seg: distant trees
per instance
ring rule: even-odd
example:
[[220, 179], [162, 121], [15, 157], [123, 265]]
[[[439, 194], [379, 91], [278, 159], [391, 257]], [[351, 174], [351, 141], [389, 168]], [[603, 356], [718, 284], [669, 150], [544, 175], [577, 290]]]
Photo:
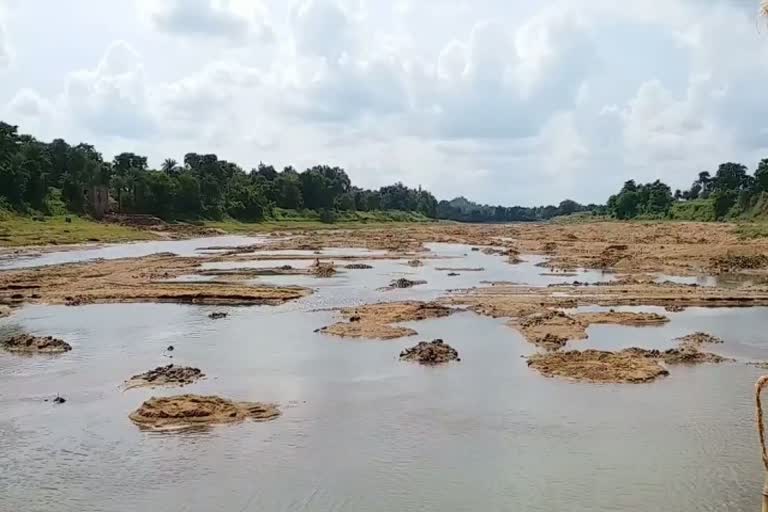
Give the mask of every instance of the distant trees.
[[289, 166], [278, 172], [273, 166], [263, 163], [249, 172], [213, 154], [187, 153], [182, 164], [170, 158], [163, 161], [158, 170], [150, 169], [147, 157], [129, 152], [120, 153], [108, 162], [89, 144], [70, 145], [61, 138], [47, 144], [27, 135], [20, 135], [16, 126], [0, 122], [0, 205], [23, 211], [30, 208], [40, 211], [47, 211], [46, 201], [54, 190], [59, 191], [65, 208], [73, 212], [84, 213], [88, 211], [88, 196], [93, 187], [104, 187], [113, 201], [112, 208], [116, 212], [153, 214], [167, 219], [219, 219], [226, 216], [249, 221], [258, 221], [270, 215], [275, 207], [294, 210], [309, 209], [321, 212], [324, 219], [331, 220], [337, 218], [333, 211], [369, 211], [383, 209], [411, 211], [434, 217], [437, 209], [437, 200], [430, 193], [421, 189], [412, 189], [400, 183], [377, 190], [368, 190], [352, 186], [350, 178], [342, 168], [318, 164], [300, 173]]
[[637, 185], [634, 180], [626, 181], [619, 193], [608, 198], [607, 210], [613, 216], [619, 219], [630, 219], [639, 217], [656, 218], [668, 216], [675, 202], [683, 203], [696, 200], [703, 201], [710, 206], [716, 219], [741, 215], [755, 206], [763, 193], [768, 192], [768, 159], [763, 159], [758, 165], [753, 176], [749, 175], [747, 166], [739, 163], [729, 162], [720, 164], [713, 176], [709, 171], [701, 171], [688, 190], [677, 190], [673, 195], [667, 185], [658, 180], [652, 183]]
[[564, 200], [557, 206], [524, 207], [516, 206], [510, 207], [482, 205], [472, 202], [463, 197], [459, 197], [449, 201], [441, 201], [437, 204], [436, 213], [437, 218], [466, 222], [525, 222], [547, 220], [557, 216], [596, 210], [598, 205], [583, 205], [571, 200]]

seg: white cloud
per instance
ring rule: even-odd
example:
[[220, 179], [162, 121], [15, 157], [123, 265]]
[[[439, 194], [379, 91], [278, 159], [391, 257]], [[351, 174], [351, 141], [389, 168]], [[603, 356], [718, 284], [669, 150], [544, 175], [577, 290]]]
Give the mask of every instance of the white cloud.
[[270, 42], [274, 40], [274, 32], [266, 20], [266, 9], [256, 0], [143, 0], [142, 7], [151, 22], [157, 29], [173, 34], [219, 38], [239, 43], [245, 42], [250, 36], [261, 42]]
[[[187, 0], [137, 0], [149, 25], [121, 19], [120, 36], [137, 44], [113, 43], [98, 64], [87, 50], [61, 53], [75, 71], [68, 76], [38, 78], [28, 67], [51, 58], [49, 49], [24, 43], [0, 86], [7, 117], [35, 134], [42, 118], [41, 133], [87, 139], [107, 154], [125, 149], [148, 152], [152, 161], [190, 151], [212, 151], [247, 168], [261, 161], [300, 167], [322, 161], [345, 166], [357, 184], [374, 187], [397, 180], [430, 187], [441, 197], [463, 194], [480, 201], [529, 204], [557, 201], [567, 196], [582, 201], [602, 201], [626, 179], [665, 179], [673, 186], [687, 185], [697, 171], [714, 168], [720, 160], [741, 160], [751, 165], [768, 153], [767, 106], [763, 89], [768, 79], [768, 35], [756, 27], [756, 16], [737, 1], [657, 0], [630, 3], [607, 0], [558, 0], [545, 4], [531, 0], [437, 0], [381, 2], [354, 0]], [[73, 30], [72, 48], [103, 48], [110, 31]], [[4, 22], [17, 34], [16, 14], [34, 18], [34, 8], [19, 1]], [[180, 44], [170, 42], [156, 32], [189, 37]], [[72, 12], [87, 8], [84, 0], [71, 0]], [[7, 53], [0, 29], [0, 66]], [[42, 19], [35, 30], [55, 30]], [[51, 89], [50, 83], [66, 83], [65, 90]]]
[[292, 10], [290, 19], [294, 41], [297, 49], [302, 54], [322, 57], [334, 61], [340, 58], [345, 52], [349, 52], [353, 43], [352, 22], [340, 5], [334, 0], [301, 0]]
[[0, 17], [0, 70], [8, 66], [11, 60], [11, 53], [9, 45], [6, 36], [6, 32], [3, 23], [2, 19]]
[[53, 109], [50, 103], [33, 90], [29, 89], [22, 89], [11, 99], [6, 108], [6, 112], [15, 118], [28, 119], [38, 119], [50, 115]]
[[155, 120], [151, 107], [145, 79], [143, 62], [137, 52], [125, 41], [117, 41], [110, 45], [96, 68], [72, 73], [67, 82], [65, 93], [65, 101], [74, 122], [83, 126], [94, 134], [132, 138], [142, 138], [151, 136], [155, 128]]

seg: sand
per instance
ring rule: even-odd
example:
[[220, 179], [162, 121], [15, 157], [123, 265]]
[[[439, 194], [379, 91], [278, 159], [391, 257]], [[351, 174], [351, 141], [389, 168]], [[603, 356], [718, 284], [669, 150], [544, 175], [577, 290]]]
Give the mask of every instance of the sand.
[[651, 382], [659, 377], [668, 375], [668, 371], [654, 359], [628, 352], [620, 353], [592, 350], [584, 351], [554, 352], [543, 354], [535, 354], [528, 359], [528, 365], [542, 374], [549, 377], [560, 377], [580, 381], [596, 383], [630, 383], [634, 384]]
[[403, 322], [423, 320], [431, 318], [441, 318], [450, 315], [453, 311], [448, 307], [435, 303], [411, 302], [400, 302], [372, 304], [353, 308], [345, 308], [340, 311], [342, 316], [348, 320], [318, 329], [318, 332], [348, 338], [366, 338], [388, 340], [418, 334], [415, 330], [408, 327], [393, 325]]
[[250, 402], [236, 402], [215, 396], [204, 396], [188, 394], [161, 398], [152, 398], [144, 402], [139, 408], [129, 415], [130, 419], [142, 428], [155, 429], [173, 429], [215, 425], [241, 422], [247, 419], [255, 421], [267, 421], [275, 419], [279, 416], [280, 412], [276, 405]]
[[311, 293], [309, 289], [294, 287], [253, 286], [236, 281], [168, 282], [175, 277], [193, 275], [201, 271], [200, 264], [207, 260], [199, 258], [185, 258], [167, 254], [159, 254], [145, 257], [110, 260], [100, 260], [23, 270], [0, 272], [0, 301], [9, 300], [14, 297], [23, 303], [67, 304], [73, 306], [92, 303], [167, 302], [213, 305], [259, 304], [274, 305], [301, 298]]

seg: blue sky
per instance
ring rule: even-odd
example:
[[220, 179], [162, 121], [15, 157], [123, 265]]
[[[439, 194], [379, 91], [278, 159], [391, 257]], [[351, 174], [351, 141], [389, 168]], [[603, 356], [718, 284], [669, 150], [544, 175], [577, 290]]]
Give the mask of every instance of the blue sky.
[[533, 205], [569, 197], [583, 202], [602, 201], [626, 179], [663, 179], [675, 187], [686, 187], [700, 170], [714, 170], [720, 161], [740, 161], [752, 168], [768, 153], [768, 106], [764, 92], [768, 79], [768, 29], [757, 18], [757, 0], [645, 0], [641, 2], [590, 0], [543, 2], [536, 0], [99, 0], [0, 0], [0, 107], [3, 119], [43, 139], [62, 136], [71, 142], [90, 141], [108, 158], [126, 149], [148, 155], [155, 166], [168, 156], [180, 160], [187, 151], [214, 152], [249, 169], [263, 162], [300, 168], [320, 162], [344, 166], [356, 183], [373, 188], [396, 180], [429, 188], [442, 198], [465, 195], [481, 202]]

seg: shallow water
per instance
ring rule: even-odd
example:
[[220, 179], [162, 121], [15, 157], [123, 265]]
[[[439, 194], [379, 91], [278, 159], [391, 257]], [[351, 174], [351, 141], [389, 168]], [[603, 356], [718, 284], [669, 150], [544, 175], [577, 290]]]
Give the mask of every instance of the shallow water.
[[[0, 333], [20, 329], [63, 337], [75, 350], [60, 356], [22, 357], [0, 352], [0, 502], [0, 511], [213, 511], [273, 511], [510, 510], [643, 511], [758, 510], [762, 476], [753, 419], [752, 386], [761, 370], [742, 364], [671, 368], [671, 376], [648, 385], [593, 385], [543, 378], [525, 365], [533, 347], [502, 321], [463, 312], [444, 319], [410, 323], [420, 336], [390, 341], [349, 341], [312, 332], [336, 319], [334, 312], [313, 309], [376, 300], [437, 297], [447, 289], [487, 280], [557, 282], [557, 277], [541, 276], [535, 260], [511, 267], [502, 257], [466, 252], [461, 247], [438, 247], [433, 252], [456, 259], [424, 260], [426, 266], [414, 269], [394, 260], [372, 260], [373, 270], [350, 270], [329, 279], [306, 278], [317, 291], [313, 296], [278, 307], [217, 308], [166, 304], [93, 305], [76, 307], [31, 306], [0, 322]], [[177, 394], [179, 389], [121, 391], [117, 386], [132, 375], [169, 362], [200, 367], [208, 377], [182, 391], [217, 394], [235, 399], [280, 402], [284, 415], [274, 422], [241, 424], [185, 433], [147, 433], [136, 428], [126, 416], [149, 396]], [[766, 309], [692, 309], [672, 314], [667, 326], [644, 328], [594, 326], [582, 346], [615, 347], [630, 343], [658, 347], [694, 330], [706, 330], [727, 340], [711, 350], [748, 359], [768, 358], [768, 345], [759, 335], [768, 327]], [[463, 361], [437, 369], [399, 362], [399, 351], [420, 341], [439, 337], [458, 349]], [[426, 286], [384, 292], [377, 289], [398, 276], [429, 280]], [[434, 268], [484, 266], [486, 270], [450, 277]], [[206, 316], [215, 309], [229, 311], [227, 319], [212, 321]], [[43, 400], [60, 393], [69, 400], [59, 407]], [[166, 357], [166, 346], [174, 344], [173, 360]]]
[[212, 247], [236, 247], [254, 244], [262, 243], [267, 239], [263, 237], [229, 236], [218, 236], [185, 240], [134, 242], [136, 243], [87, 246], [72, 250], [46, 252], [16, 259], [0, 260], [0, 270], [9, 269], [35, 267], [101, 259], [112, 259], [141, 257], [153, 254], [166, 252], [184, 256], [199, 256], [218, 253], [208, 249]]

